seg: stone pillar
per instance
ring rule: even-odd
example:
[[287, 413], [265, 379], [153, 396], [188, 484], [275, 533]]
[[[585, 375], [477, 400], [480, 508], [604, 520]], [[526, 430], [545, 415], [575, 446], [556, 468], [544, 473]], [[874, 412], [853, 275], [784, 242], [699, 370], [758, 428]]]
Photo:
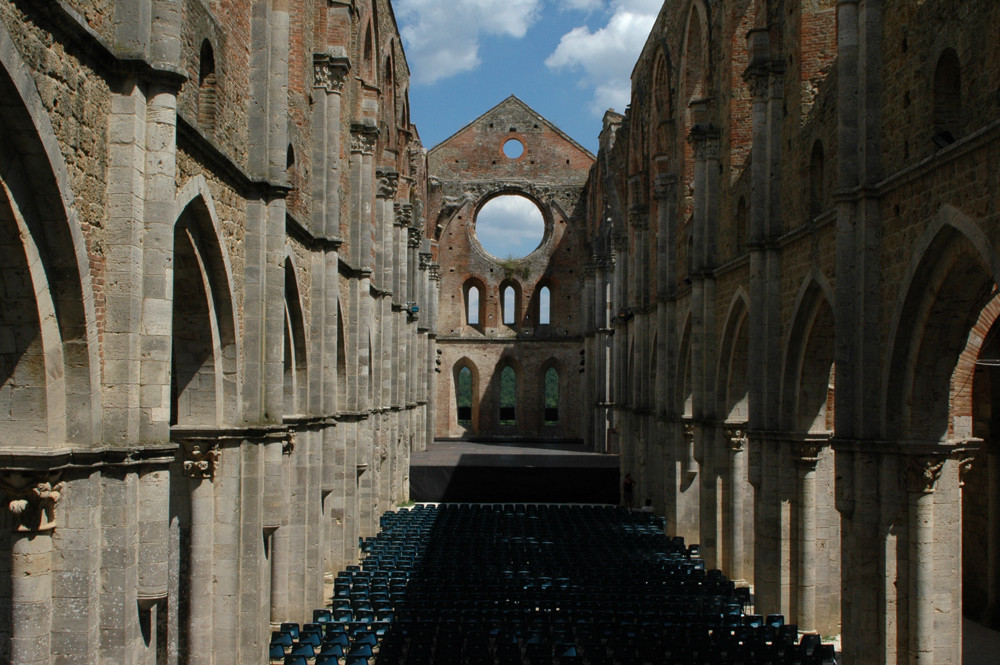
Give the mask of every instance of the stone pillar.
[[52, 532], [56, 527], [55, 509], [64, 489], [58, 473], [30, 474], [9, 472], [0, 477], [0, 485], [11, 514], [8, 519], [12, 529], [10, 570], [11, 580], [11, 628], [10, 651], [11, 665], [46, 665], [50, 662], [52, 623], [52, 559], [53, 551]]
[[187, 625], [183, 627], [187, 640], [187, 661], [193, 665], [213, 665], [215, 645], [214, 565], [215, 557], [215, 496], [213, 482], [216, 466], [220, 457], [219, 445], [203, 442], [182, 442], [183, 472], [190, 480], [190, 519], [187, 578], [180, 586], [187, 591], [188, 602]]
[[798, 583], [797, 606], [798, 612], [795, 620], [801, 631], [810, 632], [818, 629], [817, 616], [817, 568], [819, 564], [817, 556], [817, 491], [816, 471], [822, 446], [813, 442], [806, 442], [800, 445], [797, 456], [799, 492], [798, 499]]
[[746, 423], [729, 423], [725, 432], [726, 441], [730, 454], [727, 483], [729, 487], [729, 493], [726, 540], [723, 550], [726, 555], [723, 562], [726, 574], [737, 583], [747, 583], [751, 578], [750, 571], [747, 567], [746, 536], [747, 532], [745, 523], [746, 505], [746, 492], [748, 487], [747, 468], [747, 448], [748, 442]]
[[933, 456], [909, 458], [907, 470], [907, 488], [909, 492], [909, 540], [910, 544], [909, 595], [910, 604], [909, 649], [909, 664], [914, 665], [933, 665], [936, 604], [935, 596], [934, 489], [944, 466], [944, 460]]

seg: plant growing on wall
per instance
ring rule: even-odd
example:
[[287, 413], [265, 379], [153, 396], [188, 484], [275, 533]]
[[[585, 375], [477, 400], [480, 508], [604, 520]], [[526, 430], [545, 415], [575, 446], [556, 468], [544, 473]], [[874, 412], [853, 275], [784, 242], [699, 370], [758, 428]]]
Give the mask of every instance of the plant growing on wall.
[[508, 255], [505, 259], [500, 260], [499, 264], [505, 273], [505, 277], [519, 276], [523, 279], [527, 279], [530, 274], [530, 267], [512, 255]]

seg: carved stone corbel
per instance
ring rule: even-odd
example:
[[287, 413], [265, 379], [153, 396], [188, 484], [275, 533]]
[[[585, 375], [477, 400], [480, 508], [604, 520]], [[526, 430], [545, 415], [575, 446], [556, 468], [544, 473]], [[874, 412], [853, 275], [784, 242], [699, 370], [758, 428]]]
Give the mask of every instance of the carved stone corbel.
[[56, 526], [55, 507], [66, 484], [60, 481], [61, 471], [35, 473], [9, 472], [0, 477], [0, 487], [8, 497], [8, 508], [12, 515], [12, 530], [19, 532], [51, 532]]
[[342, 93], [350, 69], [349, 60], [345, 57], [337, 57], [322, 53], [314, 54], [313, 68], [314, 78], [313, 87], [325, 90], [332, 93]]
[[379, 133], [379, 129], [375, 126], [363, 124], [356, 124], [351, 126], [350, 139], [350, 148], [352, 153], [359, 153], [365, 155], [372, 155], [376, 146]]
[[218, 444], [206, 441], [182, 441], [180, 447], [182, 458], [182, 470], [185, 476], [197, 479], [214, 479], [220, 453]]
[[907, 459], [906, 475], [908, 491], [926, 494], [934, 493], [936, 483], [940, 477], [945, 463], [944, 458], [937, 456], [920, 456]]
[[383, 170], [379, 169], [376, 173], [378, 179], [377, 198], [390, 199], [394, 198], [398, 191], [399, 173], [391, 170]]
[[725, 435], [727, 443], [731, 452], [736, 453], [744, 452], [748, 444], [748, 437], [745, 423], [738, 425], [727, 426], [725, 430]]

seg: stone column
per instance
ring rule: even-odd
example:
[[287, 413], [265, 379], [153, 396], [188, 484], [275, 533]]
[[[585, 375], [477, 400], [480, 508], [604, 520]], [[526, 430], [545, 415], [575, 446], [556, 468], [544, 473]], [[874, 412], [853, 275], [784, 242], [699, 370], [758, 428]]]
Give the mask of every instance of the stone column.
[[748, 438], [745, 423], [727, 424], [725, 434], [730, 454], [727, 482], [729, 486], [728, 519], [728, 529], [723, 550], [728, 556], [724, 564], [727, 575], [737, 583], [747, 583], [752, 576], [746, 566], [746, 525], [744, 519], [746, 508], [745, 500], [747, 485], [747, 452]]
[[10, 573], [11, 577], [11, 638], [10, 647], [11, 665], [46, 665], [50, 662], [52, 622], [52, 557], [53, 553], [52, 532], [56, 527], [55, 509], [64, 488], [58, 473], [28, 474], [9, 472], [0, 477], [0, 484], [10, 512], [9, 521], [12, 529]]
[[909, 665], [932, 665], [935, 661], [935, 618], [939, 608], [935, 592], [935, 562], [934, 497], [935, 487], [945, 465], [945, 460], [938, 456], [921, 456], [908, 459], [906, 469], [909, 500]]
[[817, 551], [816, 547], [817, 529], [817, 508], [816, 471], [821, 450], [821, 444], [808, 441], [800, 444], [797, 457], [799, 493], [798, 500], [798, 595], [797, 599], [798, 611], [796, 621], [800, 630], [808, 632], [817, 630]]
[[220, 453], [217, 443], [181, 442], [183, 459], [183, 472], [190, 480], [190, 515], [188, 571], [186, 583], [182, 582], [182, 592], [186, 588], [188, 600], [187, 624], [184, 628], [187, 639], [187, 661], [193, 665], [213, 665], [215, 645], [214, 565], [215, 557], [215, 497], [213, 480]]

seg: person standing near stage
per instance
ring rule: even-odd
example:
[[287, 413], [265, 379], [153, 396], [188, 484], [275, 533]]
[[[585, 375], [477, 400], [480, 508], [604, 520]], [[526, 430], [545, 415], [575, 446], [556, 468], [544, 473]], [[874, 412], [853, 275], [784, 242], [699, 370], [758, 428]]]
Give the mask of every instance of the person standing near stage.
[[623, 505], [629, 510], [632, 510], [634, 506], [634, 494], [636, 483], [632, 478], [631, 474], [627, 473], [624, 478], [622, 488]]

